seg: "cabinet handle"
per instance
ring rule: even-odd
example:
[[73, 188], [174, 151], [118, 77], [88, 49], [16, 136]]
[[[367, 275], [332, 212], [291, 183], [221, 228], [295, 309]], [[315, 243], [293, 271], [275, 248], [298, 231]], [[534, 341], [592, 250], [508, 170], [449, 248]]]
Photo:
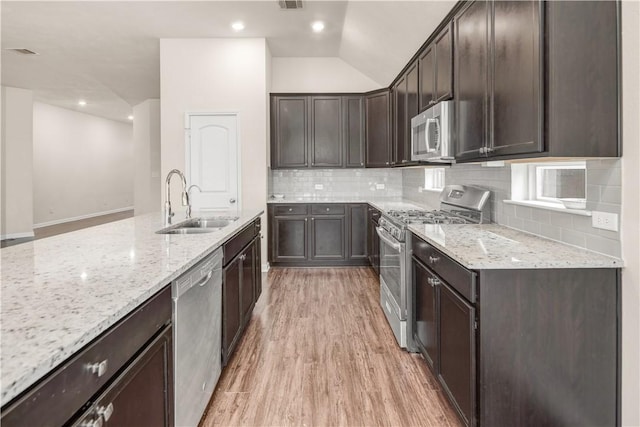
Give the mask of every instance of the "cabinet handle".
[[432, 287], [440, 285], [441, 283], [439, 279], [431, 277], [429, 277], [427, 281]]
[[103, 417], [105, 422], [109, 422], [108, 421], [113, 413], [114, 409], [114, 407], [113, 403], [109, 403], [106, 407], [100, 407], [96, 410], [99, 416]]
[[213, 270], [211, 270], [206, 276], [199, 281], [197, 285], [201, 287], [205, 285], [211, 278], [213, 273]]
[[99, 377], [103, 376], [106, 373], [107, 369], [108, 363], [107, 359], [97, 363], [87, 364], [86, 367], [89, 372], [93, 374], [95, 374]]
[[364, 163], [362, 162], [359, 164], [362, 166], [364, 166]]
[[429, 262], [432, 264], [434, 264], [440, 260], [440, 257], [429, 256]]
[[246, 254], [242, 254], [240, 257], [240, 260], [244, 261], [245, 259], [246, 261], [246, 256], [247, 258]]
[[304, 221], [307, 222], [307, 218], [304, 218]]
[[289, 208], [288, 211], [291, 212], [292, 212], [292, 208]]
[[387, 165], [391, 164], [389, 162], [385, 162], [386, 166]]
[[330, 208], [326, 208], [326, 211], [329, 212], [330, 210]]
[[315, 219], [316, 218], [312, 217], [311, 220], [314, 221]]

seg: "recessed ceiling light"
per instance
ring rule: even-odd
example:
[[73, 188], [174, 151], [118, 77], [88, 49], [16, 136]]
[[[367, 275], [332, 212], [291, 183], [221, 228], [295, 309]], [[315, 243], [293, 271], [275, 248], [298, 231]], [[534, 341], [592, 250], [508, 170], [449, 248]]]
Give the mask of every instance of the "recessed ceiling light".
[[133, 115], [129, 115], [127, 118], [129, 119], [127, 120], [133, 120], [134, 118], [134, 116]]
[[242, 31], [245, 27], [244, 23], [240, 21], [235, 21], [237, 22], [232, 23], [231, 27], [232, 27], [234, 31]]
[[88, 103], [84, 100], [79, 100], [78, 103], [79, 106], [86, 106], [87, 104]]
[[325, 26], [325, 24], [321, 21], [317, 21], [312, 23], [312, 28], [314, 32], [320, 32], [324, 30]]

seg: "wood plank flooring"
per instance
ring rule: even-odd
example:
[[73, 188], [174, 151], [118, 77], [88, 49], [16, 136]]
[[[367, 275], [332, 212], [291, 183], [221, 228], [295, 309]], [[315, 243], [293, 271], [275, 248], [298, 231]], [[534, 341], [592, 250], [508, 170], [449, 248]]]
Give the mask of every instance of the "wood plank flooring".
[[244, 336], [224, 372], [201, 423], [201, 427], [222, 426], [460, 426], [459, 421], [421, 357], [401, 350], [397, 345], [379, 304], [379, 285], [374, 272], [368, 268], [272, 268], [263, 284], [264, 289]]

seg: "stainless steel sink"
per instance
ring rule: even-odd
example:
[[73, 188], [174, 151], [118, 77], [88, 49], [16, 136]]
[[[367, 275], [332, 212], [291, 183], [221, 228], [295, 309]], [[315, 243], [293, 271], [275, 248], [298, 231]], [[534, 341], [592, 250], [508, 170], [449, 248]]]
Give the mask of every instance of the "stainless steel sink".
[[158, 234], [201, 234], [215, 232], [225, 227], [238, 220], [240, 217], [211, 217], [207, 218], [193, 218], [155, 232]]
[[179, 224], [180, 228], [222, 228], [232, 223], [238, 219], [238, 217], [224, 218], [219, 218], [214, 217], [210, 218], [195, 218]]

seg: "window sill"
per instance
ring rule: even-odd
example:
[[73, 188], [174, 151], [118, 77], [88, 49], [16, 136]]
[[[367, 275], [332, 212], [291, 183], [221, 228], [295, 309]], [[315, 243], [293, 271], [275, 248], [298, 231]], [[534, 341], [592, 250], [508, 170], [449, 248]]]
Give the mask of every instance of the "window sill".
[[504, 203], [508, 204], [531, 207], [536, 208], [571, 214], [588, 217], [592, 216], [592, 212], [587, 210], [579, 209], [569, 209], [562, 206], [557, 205], [557, 204], [538, 201], [524, 200], [503, 200]]
[[438, 189], [426, 188], [422, 188], [420, 192], [430, 192], [439, 194], [441, 193], [443, 189]]

